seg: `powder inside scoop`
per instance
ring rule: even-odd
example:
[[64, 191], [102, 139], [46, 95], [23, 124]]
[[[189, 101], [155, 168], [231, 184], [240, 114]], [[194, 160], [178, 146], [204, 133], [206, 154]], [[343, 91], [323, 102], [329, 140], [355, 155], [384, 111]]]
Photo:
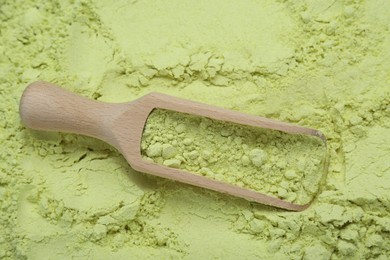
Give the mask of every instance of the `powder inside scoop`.
[[275, 130], [254, 127], [171, 111], [156, 109], [150, 114], [145, 127], [142, 142], [142, 154], [144, 158], [169, 167], [178, 168], [216, 180], [225, 182], [259, 192], [265, 193], [288, 201], [303, 204], [310, 202], [317, 192], [324, 172], [323, 167], [326, 147], [319, 138], [311, 136], [298, 134], [289, 134]]

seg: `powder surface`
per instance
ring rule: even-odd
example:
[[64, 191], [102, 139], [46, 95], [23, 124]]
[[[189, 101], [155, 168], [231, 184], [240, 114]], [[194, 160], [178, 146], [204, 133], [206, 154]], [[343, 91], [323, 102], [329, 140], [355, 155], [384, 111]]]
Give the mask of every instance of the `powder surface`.
[[[390, 73], [390, 2], [385, 0], [367, 1], [354, 0], [332, 1], [307, 0], [295, 1], [265, 0], [136, 1], [118, 0], [47, 1], [39, 3], [29, 0], [11, 1], [5, 0], [0, 6], [0, 259], [9, 259], [314, 259], [388, 259], [390, 254]], [[311, 206], [303, 212], [287, 212], [218, 193], [135, 172], [117, 151], [99, 140], [70, 134], [38, 132], [26, 129], [20, 122], [18, 111], [19, 99], [27, 84], [38, 79], [53, 82], [71, 91], [96, 100], [111, 102], [132, 101], [152, 91], [156, 91], [246, 113], [272, 118], [322, 130], [328, 140], [329, 166], [327, 176]], [[171, 147], [165, 147], [164, 156], [169, 157], [175, 154]], [[163, 134], [155, 129], [150, 129], [150, 137]], [[260, 164], [262, 152], [256, 151], [256, 161]], [[159, 156], [159, 149], [150, 149], [152, 159], [153, 152]]]
[[319, 185], [325, 174], [324, 164], [326, 157], [325, 146], [321, 139], [312, 136], [288, 134], [274, 130], [252, 127], [186, 114], [165, 110], [156, 109], [149, 116], [145, 127], [141, 145], [144, 158], [165, 166], [183, 169], [191, 173], [195, 173], [209, 178], [270, 195], [282, 199], [299, 204], [305, 204], [310, 202], [318, 191]]

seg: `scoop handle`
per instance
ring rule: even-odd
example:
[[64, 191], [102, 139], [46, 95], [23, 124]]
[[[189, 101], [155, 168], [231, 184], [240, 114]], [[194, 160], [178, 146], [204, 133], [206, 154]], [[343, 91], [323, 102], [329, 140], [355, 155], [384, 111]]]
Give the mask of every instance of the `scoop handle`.
[[77, 95], [48, 82], [38, 81], [29, 85], [25, 90], [21, 98], [19, 111], [23, 124], [30, 128], [38, 130], [54, 131], [81, 134], [98, 138], [112, 144], [112, 135], [110, 128], [112, 121], [117, 114], [122, 104], [111, 104], [93, 100]]

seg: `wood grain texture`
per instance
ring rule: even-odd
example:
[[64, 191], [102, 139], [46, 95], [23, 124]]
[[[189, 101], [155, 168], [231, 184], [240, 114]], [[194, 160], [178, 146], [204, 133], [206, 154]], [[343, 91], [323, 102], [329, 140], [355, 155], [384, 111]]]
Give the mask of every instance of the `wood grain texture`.
[[264, 194], [194, 174], [181, 170], [153, 163], [142, 159], [140, 146], [144, 127], [148, 117], [152, 110], [158, 108], [207, 117], [218, 120], [234, 122], [240, 124], [277, 130], [289, 133], [312, 135], [318, 137], [326, 144], [326, 138], [320, 131], [287, 123], [252, 115], [245, 114], [220, 108], [159, 93], [151, 93], [129, 103], [111, 104], [92, 100], [79, 96], [47, 82], [34, 82], [27, 87], [22, 96], [20, 104], [20, 113], [22, 121], [27, 127], [40, 130], [67, 132], [91, 136], [108, 142], [119, 150], [134, 169], [157, 176], [225, 193], [267, 205], [294, 211], [300, 211], [305, 209], [311, 204], [300, 205], [292, 203]]
[[113, 120], [123, 112], [128, 110], [128, 104], [110, 104], [89, 99], [72, 93], [50, 83], [39, 81], [31, 84], [26, 88], [21, 98], [19, 111], [23, 123], [28, 127], [38, 130], [67, 132], [86, 135], [101, 139], [113, 145], [113, 137], [111, 130]]

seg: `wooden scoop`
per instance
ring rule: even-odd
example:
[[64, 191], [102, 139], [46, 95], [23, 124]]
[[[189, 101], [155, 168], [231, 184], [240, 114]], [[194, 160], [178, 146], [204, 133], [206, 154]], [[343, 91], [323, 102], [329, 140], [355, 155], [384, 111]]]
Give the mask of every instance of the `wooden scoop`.
[[20, 106], [20, 115], [23, 123], [28, 127], [39, 130], [67, 132], [91, 136], [102, 140], [112, 145], [121, 152], [133, 169], [161, 177], [229, 194], [249, 200], [289, 210], [298, 211], [306, 209], [310, 204], [299, 205], [257, 192], [177, 169], [158, 164], [142, 159], [141, 154], [141, 140], [145, 124], [150, 113], [157, 108], [202, 116], [218, 120], [229, 121], [240, 124], [277, 130], [289, 133], [295, 133], [316, 136], [322, 139], [326, 146], [326, 140], [323, 134], [318, 130], [302, 127], [257, 116], [249, 115], [175, 97], [158, 93], [151, 93], [128, 103], [111, 104], [88, 99], [72, 93], [50, 83], [44, 82], [34, 82], [28, 86], [21, 97]]

